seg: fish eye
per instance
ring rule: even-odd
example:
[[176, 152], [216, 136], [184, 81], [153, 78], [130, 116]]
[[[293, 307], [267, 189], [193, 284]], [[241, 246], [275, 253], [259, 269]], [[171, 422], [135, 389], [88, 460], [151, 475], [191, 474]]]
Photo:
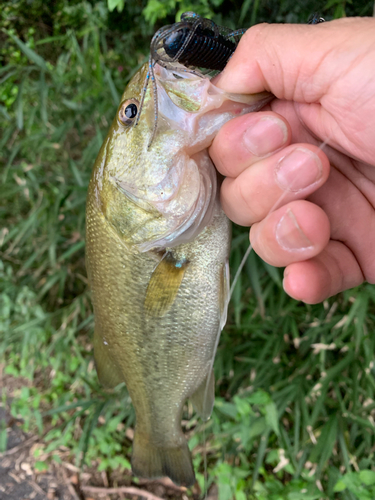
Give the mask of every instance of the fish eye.
[[136, 117], [138, 113], [139, 106], [139, 102], [135, 99], [127, 99], [122, 105], [119, 112], [119, 119], [122, 124], [127, 125], [131, 125]]

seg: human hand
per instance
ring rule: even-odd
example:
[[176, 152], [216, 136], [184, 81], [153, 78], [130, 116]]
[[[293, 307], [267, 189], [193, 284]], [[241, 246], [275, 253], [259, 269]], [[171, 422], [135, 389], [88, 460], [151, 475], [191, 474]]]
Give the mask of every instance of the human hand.
[[251, 225], [250, 239], [254, 249], [265, 261], [274, 266], [286, 266], [284, 274], [284, 289], [292, 297], [310, 303], [317, 303], [332, 295], [366, 281], [375, 284], [375, 18], [349, 18], [315, 25], [257, 25], [247, 31], [225, 69], [214, 83], [228, 92], [242, 93], [271, 92], [277, 97], [265, 110], [233, 119], [220, 130], [211, 147], [210, 154], [218, 170], [226, 176], [221, 189], [222, 205], [228, 216], [239, 225]]

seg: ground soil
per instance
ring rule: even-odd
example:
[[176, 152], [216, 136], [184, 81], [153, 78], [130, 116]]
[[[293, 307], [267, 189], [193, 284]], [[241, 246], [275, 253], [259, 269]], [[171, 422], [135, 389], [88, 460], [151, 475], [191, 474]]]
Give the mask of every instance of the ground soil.
[[32, 463], [36, 460], [30, 454], [32, 448], [38, 441], [38, 436], [30, 436], [21, 431], [16, 422], [14, 422], [5, 408], [0, 408], [0, 426], [7, 429], [7, 449], [4, 453], [0, 454], [0, 500], [76, 500], [76, 498], [70, 494], [68, 486], [56, 475], [50, 472], [36, 475], [33, 471]]

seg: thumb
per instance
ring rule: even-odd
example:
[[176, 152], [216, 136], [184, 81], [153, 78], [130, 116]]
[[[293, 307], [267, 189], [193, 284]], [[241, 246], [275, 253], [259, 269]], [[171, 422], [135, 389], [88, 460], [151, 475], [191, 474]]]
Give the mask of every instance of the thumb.
[[347, 70], [356, 63], [363, 54], [364, 46], [369, 46], [369, 40], [375, 41], [374, 34], [375, 20], [371, 18], [345, 18], [315, 25], [276, 25], [261, 24], [252, 27], [245, 33], [223, 72], [215, 79], [215, 85], [229, 92], [240, 93], [255, 93], [267, 90], [274, 94], [277, 98], [309, 103], [319, 101], [329, 90], [331, 85], [346, 74]]

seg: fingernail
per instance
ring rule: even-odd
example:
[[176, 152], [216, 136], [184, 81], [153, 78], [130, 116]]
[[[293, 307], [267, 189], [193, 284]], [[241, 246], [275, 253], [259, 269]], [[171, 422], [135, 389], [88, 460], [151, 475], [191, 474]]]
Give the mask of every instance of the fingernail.
[[303, 232], [296, 219], [292, 211], [289, 208], [278, 223], [276, 227], [276, 239], [280, 246], [284, 249], [289, 251], [304, 250], [314, 247], [311, 242]]
[[264, 116], [255, 123], [250, 126], [244, 133], [243, 138], [243, 144], [254, 156], [264, 156], [269, 154], [282, 147], [286, 143], [288, 136], [288, 131], [287, 127], [283, 121], [275, 117], [269, 116]]
[[285, 291], [285, 284], [287, 277], [289, 273], [288, 267], [287, 266], [284, 270], [283, 278], [282, 283], [283, 288]]
[[301, 147], [294, 149], [291, 153], [280, 159], [276, 167], [275, 172], [276, 181], [283, 190], [294, 192], [298, 192], [311, 186], [318, 182], [321, 179], [323, 170], [321, 161], [319, 157], [311, 151], [305, 148]]

